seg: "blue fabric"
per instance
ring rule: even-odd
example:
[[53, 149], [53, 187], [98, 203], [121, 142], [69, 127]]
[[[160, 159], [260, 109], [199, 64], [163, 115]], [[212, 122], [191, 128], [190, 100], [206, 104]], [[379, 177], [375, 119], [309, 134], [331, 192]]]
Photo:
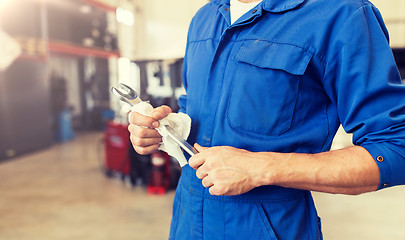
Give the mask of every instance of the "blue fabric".
[[183, 170], [175, 195], [172, 222], [169, 239], [186, 239], [201, 240], [224, 239], [263, 240], [270, 239], [274, 240], [281, 239], [306, 239], [310, 240], [321, 239], [320, 222], [315, 210], [312, 198], [309, 192], [305, 191], [274, 186], [262, 186], [242, 195], [234, 196], [212, 196], [202, 185], [201, 181], [195, 177], [195, 170], [186, 165]]
[[[192, 118], [192, 126], [189, 142], [196, 142], [203, 146], [231, 146], [252, 151], [262, 151], [312, 153], [328, 151], [340, 122], [347, 132], [353, 133], [353, 143], [365, 147], [375, 159], [380, 171], [381, 178], [379, 189], [405, 183], [405, 88], [401, 81], [388, 41], [388, 34], [378, 10], [369, 1], [359, 0], [265, 0], [230, 26], [229, 0], [213, 0], [197, 12], [190, 26], [184, 65], [184, 85], [188, 96], [180, 98], [181, 111], [186, 113]], [[260, 187], [240, 196], [226, 197], [211, 196], [196, 177], [193, 169], [185, 167], [176, 193], [170, 239], [321, 239], [320, 223], [309, 192], [272, 186]]]

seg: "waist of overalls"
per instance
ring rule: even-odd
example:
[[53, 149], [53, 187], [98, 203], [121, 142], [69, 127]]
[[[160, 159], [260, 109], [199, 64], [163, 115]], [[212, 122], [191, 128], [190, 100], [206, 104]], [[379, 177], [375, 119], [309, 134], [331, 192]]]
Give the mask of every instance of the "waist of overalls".
[[240, 195], [230, 196], [216, 196], [210, 194], [208, 188], [206, 188], [202, 185], [202, 181], [196, 177], [196, 170], [192, 169], [189, 165], [185, 165], [182, 170], [182, 174], [179, 181], [179, 187], [182, 187], [189, 192], [194, 195], [214, 200], [222, 201], [241, 202], [282, 202], [286, 201], [293, 200], [304, 197], [307, 191], [270, 185], [257, 187], [246, 193]]

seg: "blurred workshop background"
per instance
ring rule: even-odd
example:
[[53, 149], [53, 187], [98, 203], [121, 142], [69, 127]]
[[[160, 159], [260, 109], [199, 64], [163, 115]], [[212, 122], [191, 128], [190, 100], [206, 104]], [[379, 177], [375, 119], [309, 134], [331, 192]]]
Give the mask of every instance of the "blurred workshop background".
[[[175, 161], [162, 152], [147, 156], [137, 155], [130, 145], [127, 124], [128, 107], [110, 94], [110, 88], [123, 82], [137, 90], [143, 100], [148, 100], [155, 106], [166, 104], [177, 110], [177, 99], [184, 91], [181, 80], [182, 62], [186, 41], [187, 30], [193, 14], [209, 0], [0, 0], [0, 240], [53, 240], [76, 239], [99, 240], [109, 239], [122, 240], [154, 240], [167, 239], [170, 222], [174, 192], [181, 169]], [[394, 187], [383, 191], [356, 196], [348, 196], [313, 193], [323, 223], [324, 239], [331, 240], [387, 239], [394, 240], [405, 239], [405, 187]], [[382, 13], [391, 36], [391, 45], [401, 73], [405, 78], [405, 0], [372, 0]], [[341, 148], [351, 144], [350, 136], [340, 130], [335, 140], [333, 148]]]

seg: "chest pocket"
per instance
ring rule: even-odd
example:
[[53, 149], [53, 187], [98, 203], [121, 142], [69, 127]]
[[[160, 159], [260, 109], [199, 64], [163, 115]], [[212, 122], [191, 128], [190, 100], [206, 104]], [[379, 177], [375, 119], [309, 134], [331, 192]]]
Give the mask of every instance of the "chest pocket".
[[254, 40], [244, 42], [232, 59], [237, 61], [237, 66], [231, 86], [231, 90], [227, 113], [227, 119], [232, 128], [242, 131], [265, 135], [277, 136], [286, 132], [291, 126], [297, 99], [300, 81], [307, 68], [308, 64], [312, 58], [311, 54], [301, 48], [292, 45], [271, 43], [266, 41]]

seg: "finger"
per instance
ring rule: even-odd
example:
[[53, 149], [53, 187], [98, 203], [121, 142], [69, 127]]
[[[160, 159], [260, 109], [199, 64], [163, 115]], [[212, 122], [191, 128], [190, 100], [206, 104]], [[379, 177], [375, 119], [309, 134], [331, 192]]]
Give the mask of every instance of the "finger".
[[158, 150], [159, 146], [159, 144], [155, 145], [152, 145], [147, 147], [143, 147], [133, 146], [135, 151], [140, 154], [143, 155], [145, 155], [153, 153]]
[[164, 118], [170, 114], [171, 112], [172, 114], [172, 109], [169, 107], [164, 105], [159, 107], [158, 107], [153, 110], [151, 114], [152, 117], [156, 120], [160, 120]]
[[156, 128], [159, 126], [159, 122], [154, 119], [154, 118], [143, 115], [137, 112], [132, 112], [130, 116], [130, 123], [131, 123], [135, 125], [152, 128]]
[[160, 144], [162, 142], [162, 138], [141, 138], [134, 135], [131, 135], [130, 138], [133, 145], [136, 146], [141, 147], [145, 147], [153, 145]]
[[216, 196], [222, 195], [224, 194], [221, 188], [217, 187], [216, 185], [212, 185], [209, 189], [209, 193], [212, 195], [218, 195]]
[[129, 132], [130, 130], [131, 135], [133, 135], [140, 138], [161, 138], [161, 136], [157, 130], [149, 128], [142, 127], [135, 125], [131, 124], [128, 128]]
[[201, 152], [209, 148], [207, 147], [203, 147], [197, 143], [195, 143], [194, 146], [198, 151], [199, 152]]
[[197, 178], [202, 179], [206, 177], [208, 175], [204, 168], [202, 166], [198, 168], [196, 172], [196, 174]]
[[189, 166], [196, 170], [202, 165], [204, 164], [205, 160], [200, 154], [197, 154], [193, 156], [189, 159]]
[[202, 179], [202, 185], [207, 188], [211, 187], [212, 185], [213, 187], [213, 183], [209, 175], [208, 175]]

